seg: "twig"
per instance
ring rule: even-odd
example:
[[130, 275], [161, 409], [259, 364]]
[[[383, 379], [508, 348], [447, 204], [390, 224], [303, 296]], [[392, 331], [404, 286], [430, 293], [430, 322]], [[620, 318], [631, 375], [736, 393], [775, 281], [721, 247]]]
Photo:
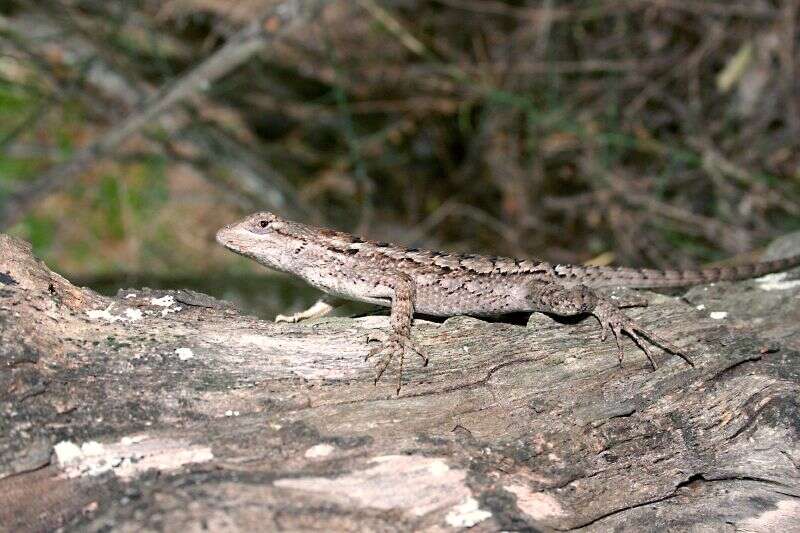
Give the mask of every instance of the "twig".
[[638, 3], [645, 4], [650, 4], [658, 8], [663, 8], [683, 11], [703, 15], [711, 15], [723, 17], [734, 17], [761, 18], [769, 20], [773, 20], [780, 17], [780, 11], [770, 8], [763, 4], [755, 2], [712, 2], [705, 0], [637, 0]]
[[673, 221], [679, 224], [683, 232], [702, 236], [713, 242], [721, 243], [724, 248], [739, 253], [751, 247], [751, 235], [745, 230], [717, 220], [712, 218], [696, 214], [689, 210], [661, 201], [652, 195], [637, 192], [629, 186], [630, 180], [620, 181], [612, 180], [610, 184], [615, 191], [629, 203], [634, 206], [645, 209], [654, 215]]
[[512, 241], [511, 235], [514, 235], [514, 230], [501, 221], [481, 210], [475, 207], [463, 204], [452, 200], [448, 200], [440, 206], [424, 220], [404, 236], [404, 239], [411, 243], [412, 246], [417, 244], [431, 231], [451, 216], [461, 216], [478, 221], [480, 224], [493, 230], [497, 233], [504, 236], [508, 241]]
[[269, 13], [253, 22], [236, 34], [220, 49], [184, 76], [155, 94], [139, 111], [135, 112], [91, 145], [80, 151], [71, 159], [53, 167], [23, 189], [11, 195], [0, 215], [0, 228], [10, 226], [17, 222], [37, 200], [46, 195], [66, 187], [80, 174], [173, 105], [207, 89], [212, 82], [220, 78], [246, 61], [266, 45], [299, 22], [307, 20], [320, 9], [325, 0], [308, 1], [296, 0], [287, 0], [273, 6]]
[[[213, 123], [206, 124], [195, 120], [175, 136], [178, 143], [187, 140], [204, 155], [188, 157], [181, 154], [174, 141], [168, 141], [161, 143], [172, 158], [190, 163], [228, 188], [234, 189], [239, 197], [246, 197], [251, 204], [244, 207], [251, 209], [257, 206], [266, 206], [279, 208], [284, 212], [301, 217], [313, 216], [312, 210], [299, 196], [293, 185], [282, 175], [265, 162], [250, 148], [236, 139], [234, 135]], [[236, 175], [235, 184], [231, 182], [231, 174]]]
[[[212, 116], [221, 107], [221, 103], [204, 95], [197, 94], [191, 100], [191, 105], [184, 105], [184, 112], [172, 111], [169, 126], [171, 130], [169, 135], [146, 135], [152, 142], [161, 146], [164, 151], [175, 159], [193, 165], [212, 181], [222, 182], [228, 196], [233, 197], [244, 210], [265, 207], [279, 209], [291, 216], [303, 217], [308, 215], [310, 211], [289, 181], [246, 146], [234, 139], [238, 136], [212, 119], [198, 120], [196, 109]], [[113, 101], [104, 107], [128, 109], [140, 102], [131, 103], [122, 94], [133, 93], [144, 95], [153, 95], [157, 90], [130, 68], [124, 73], [115, 67], [121, 64], [116, 55], [109, 52], [71, 19], [61, 16], [53, 16], [49, 10], [40, 10], [58, 25], [76, 33], [82, 42], [89, 45], [93, 53], [101, 57], [101, 61], [110, 74], [124, 81], [123, 91], [109, 91], [101, 86], [105, 97]], [[97, 104], [89, 101], [89, 93], [96, 83], [82, 78], [82, 90], [74, 92], [91, 108]], [[177, 135], [179, 142], [189, 142], [193, 145], [190, 150], [213, 156], [184, 157], [172, 136]], [[109, 113], [109, 109], [102, 109], [100, 114]], [[230, 138], [220, 139], [222, 134]], [[60, 83], [56, 78], [53, 83]]]
[[384, 25], [387, 30], [396, 36], [405, 47], [412, 52], [420, 57], [424, 57], [428, 55], [428, 51], [425, 45], [410, 32], [390, 13], [385, 9], [377, 4], [374, 0], [358, 0], [359, 5], [369, 12], [374, 19]]
[[594, 16], [599, 17], [603, 16], [610, 11], [618, 11], [639, 7], [629, 0], [607, 0], [594, 4], [590, 7], [562, 7], [554, 9], [550, 7], [517, 7], [504, 2], [489, 0], [435, 0], [441, 4], [453, 8], [482, 14], [512, 17], [531, 21], [535, 21], [543, 17], [556, 21], [581, 18]]

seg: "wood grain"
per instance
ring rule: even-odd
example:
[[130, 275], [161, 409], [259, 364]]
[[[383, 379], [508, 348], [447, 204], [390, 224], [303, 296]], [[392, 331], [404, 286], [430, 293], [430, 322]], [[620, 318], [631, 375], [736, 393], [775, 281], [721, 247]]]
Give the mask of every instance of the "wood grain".
[[[491, 322], [459, 316], [439, 322], [416, 320], [412, 334], [432, 355], [428, 368], [407, 364], [404, 388], [398, 398], [391, 379], [373, 386], [373, 367], [364, 361], [369, 331], [387, 328], [388, 317], [336, 318], [301, 324], [279, 324], [240, 314], [228, 304], [195, 305], [185, 291], [128, 290], [111, 299], [74, 286], [33, 258], [28, 245], [2, 234], [0, 246], [0, 483], [17, 489], [0, 491], [0, 530], [64, 530], [221, 529], [449, 530], [472, 526], [474, 531], [537, 529], [542, 531], [696, 529], [791, 530], [800, 511], [800, 327], [800, 287], [797, 269], [778, 279], [700, 286], [679, 297], [643, 292], [651, 306], [628, 311], [633, 317], [690, 350], [698, 364], [694, 369], [658, 351], [660, 369], [652, 371], [643, 353], [626, 340], [625, 366], [619, 367], [613, 344], [600, 342], [594, 318], [564, 325], [539, 314], [527, 321]], [[67, 466], [45, 452], [64, 440], [81, 450]], [[59, 498], [32, 496], [49, 487], [68, 486]], [[800, 251], [800, 235], [775, 245]]]

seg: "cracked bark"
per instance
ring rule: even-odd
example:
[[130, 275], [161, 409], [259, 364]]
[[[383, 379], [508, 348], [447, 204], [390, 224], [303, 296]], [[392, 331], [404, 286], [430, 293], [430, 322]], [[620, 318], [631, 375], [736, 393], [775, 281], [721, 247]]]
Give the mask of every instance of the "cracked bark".
[[[188, 291], [128, 290], [111, 299], [74, 286], [33, 258], [26, 244], [0, 235], [0, 530], [188, 528], [390, 530], [472, 527], [478, 531], [533, 528], [546, 531], [583, 531], [724, 528], [726, 523], [747, 530], [791, 530], [800, 514], [800, 394], [800, 287], [797, 270], [767, 284], [757, 281], [692, 288], [679, 298], [645, 292], [651, 307], [630, 312], [644, 324], [697, 353], [696, 369], [660, 352], [661, 367], [653, 373], [644, 355], [627, 340], [625, 366], [618, 367], [613, 343], [600, 343], [593, 318], [566, 325], [535, 314], [528, 326], [455, 317], [438, 324], [417, 320], [412, 333], [431, 353], [429, 367], [407, 364], [405, 389], [395, 398], [393, 376], [373, 387], [373, 367], [363, 361], [371, 328], [388, 328], [388, 316], [326, 319], [300, 324], [278, 324], [239, 314], [231, 305]], [[800, 250], [800, 234], [775, 244], [775, 249]], [[711, 311], [728, 311], [724, 320], [710, 319]], [[58, 447], [65, 440], [84, 449]]]

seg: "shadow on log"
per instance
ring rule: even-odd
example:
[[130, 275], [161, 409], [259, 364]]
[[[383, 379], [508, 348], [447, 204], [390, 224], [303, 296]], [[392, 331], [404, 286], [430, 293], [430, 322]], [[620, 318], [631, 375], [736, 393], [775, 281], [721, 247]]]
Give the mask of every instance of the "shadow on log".
[[[231, 305], [191, 291], [126, 290], [111, 299], [74, 286], [33, 257], [27, 244], [0, 234], [0, 530], [210, 530], [302, 529], [439, 531], [467, 527], [477, 530], [605, 531], [734, 527], [751, 531], [792, 530], [800, 515], [800, 282], [797, 271], [739, 283], [697, 287], [678, 297], [647, 293], [649, 308], [629, 311], [632, 317], [691, 351], [697, 368], [660, 352], [661, 367], [653, 372], [643, 354], [627, 339], [625, 366], [619, 367], [612, 342], [601, 343], [593, 318], [569, 325], [535, 314], [526, 326], [457, 317], [438, 323], [416, 320], [413, 333], [429, 350], [432, 362], [426, 369], [410, 363], [400, 397], [395, 397], [393, 379], [374, 385], [365, 339], [371, 328], [387, 328], [387, 317], [338, 318], [300, 324], [275, 324], [239, 314]], [[768, 253], [778, 256], [800, 251], [800, 234], [776, 242]]]

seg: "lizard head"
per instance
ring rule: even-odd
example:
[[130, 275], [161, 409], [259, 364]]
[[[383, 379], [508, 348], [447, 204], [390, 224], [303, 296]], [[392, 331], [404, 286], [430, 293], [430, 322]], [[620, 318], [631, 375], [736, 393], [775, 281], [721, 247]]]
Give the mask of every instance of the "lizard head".
[[285, 220], [277, 215], [267, 212], [260, 212], [249, 216], [238, 222], [221, 228], [216, 234], [216, 240], [228, 249], [245, 256], [250, 257], [267, 266], [279, 270], [289, 270], [284, 264], [294, 245], [291, 231], [286, 231], [291, 224], [297, 224]]

